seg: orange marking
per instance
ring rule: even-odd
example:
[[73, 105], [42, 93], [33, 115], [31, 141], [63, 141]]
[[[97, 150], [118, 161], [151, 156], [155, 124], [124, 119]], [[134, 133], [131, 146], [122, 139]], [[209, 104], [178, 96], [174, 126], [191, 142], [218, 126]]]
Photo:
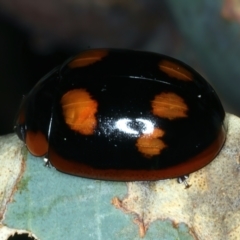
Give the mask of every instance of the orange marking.
[[152, 102], [153, 114], [163, 118], [167, 118], [171, 120], [176, 118], [180, 118], [187, 117], [187, 113], [188, 107], [185, 103], [183, 99], [181, 97], [174, 93], [162, 93], [160, 94], [155, 96], [154, 100]]
[[30, 153], [35, 156], [39, 156], [38, 157], [46, 155], [48, 150], [48, 142], [45, 136], [42, 132], [38, 131], [39, 132], [27, 131], [26, 136], [26, 145]]
[[177, 165], [168, 167], [163, 169], [142, 170], [120, 169], [97, 169], [85, 164], [80, 161], [71, 161], [71, 159], [67, 159], [63, 158], [59, 155], [50, 147], [49, 150], [49, 159], [51, 163], [57, 170], [70, 174], [88, 178], [116, 181], [150, 181], [170, 178], [174, 178], [189, 174], [200, 169], [212, 161], [216, 156], [222, 147], [225, 140], [226, 132], [222, 127], [215, 141], [207, 148], [203, 151], [197, 155]]
[[160, 70], [167, 74], [169, 77], [173, 77], [179, 79], [179, 80], [188, 81], [192, 81], [193, 79], [192, 73], [188, 70], [181, 66], [177, 63], [172, 62], [167, 60], [162, 60], [159, 64], [159, 66]]
[[163, 149], [167, 147], [167, 145], [160, 139], [157, 138], [164, 136], [164, 131], [158, 128], [155, 128], [152, 134], [144, 134], [138, 138], [136, 145], [136, 148], [137, 146], [139, 152], [141, 152], [144, 156], [149, 157], [156, 156], [154, 155], [159, 155]]
[[90, 94], [84, 89], [74, 89], [64, 94], [61, 100], [62, 108], [65, 121], [70, 128], [82, 134], [86, 135], [90, 135], [94, 133], [94, 130], [97, 124], [97, 120], [96, 119], [95, 114], [97, 111], [97, 105], [98, 107], [97, 101], [96, 101], [92, 99]]
[[90, 65], [96, 62], [102, 60], [106, 55], [107, 57], [108, 51], [103, 49], [98, 49], [100, 50], [89, 50], [82, 53], [81, 53], [72, 60], [68, 65], [70, 68], [74, 68], [83, 67]]

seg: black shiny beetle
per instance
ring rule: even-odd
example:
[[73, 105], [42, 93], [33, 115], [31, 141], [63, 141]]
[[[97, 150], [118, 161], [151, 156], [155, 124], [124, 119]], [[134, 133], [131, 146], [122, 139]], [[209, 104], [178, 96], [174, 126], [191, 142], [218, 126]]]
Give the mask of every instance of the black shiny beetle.
[[22, 102], [18, 115], [15, 128], [18, 135], [25, 143], [30, 153], [36, 156], [47, 156], [51, 164], [60, 171], [70, 174], [91, 178], [122, 181], [151, 180], [179, 177], [195, 171], [205, 166], [214, 159], [222, 147], [225, 140], [226, 132], [224, 125], [225, 112], [218, 97], [213, 89], [206, 80], [190, 67], [179, 61], [163, 55], [153, 53], [127, 50], [101, 49], [85, 51], [56, 68], [39, 81]]

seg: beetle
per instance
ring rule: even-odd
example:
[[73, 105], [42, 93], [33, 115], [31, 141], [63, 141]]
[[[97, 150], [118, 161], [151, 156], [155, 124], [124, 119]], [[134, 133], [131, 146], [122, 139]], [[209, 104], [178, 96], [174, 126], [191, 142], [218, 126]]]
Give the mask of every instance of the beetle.
[[47, 156], [48, 160], [58, 171], [87, 178], [107, 180], [126, 181], [153, 180], [180, 177], [201, 169], [215, 158], [224, 144], [227, 130], [224, 125], [225, 111], [215, 91], [205, 79], [189, 66], [171, 57], [155, 53], [131, 50], [111, 49], [91, 49], [82, 52], [54, 69], [39, 81], [23, 100], [16, 119], [15, 130], [20, 139], [24, 141], [30, 153], [35, 156]]

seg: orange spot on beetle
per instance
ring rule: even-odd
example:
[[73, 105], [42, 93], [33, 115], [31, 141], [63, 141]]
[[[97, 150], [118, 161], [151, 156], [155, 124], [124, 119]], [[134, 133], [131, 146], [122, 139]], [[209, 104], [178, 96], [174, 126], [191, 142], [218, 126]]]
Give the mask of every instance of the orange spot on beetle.
[[94, 133], [94, 130], [97, 124], [97, 119], [96, 121], [95, 113], [97, 112], [97, 108], [98, 104], [97, 103], [85, 89], [73, 89], [75, 90], [71, 90], [65, 94], [63, 96], [61, 100], [62, 108], [65, 121], [70, 128], [82, 134], [86, 135], [90, 135]]
[[153, 132], [150, 134], [144, 134], [140, 136], [137, 140], [136, 147], [137, 147], [139, 152], [141, 152], [144, 156], [149, 157], [156, 156], [154, 155], [159, 155], [163, 149], [167, 147], [167, 145], [160, 139], [158, 139], [164, 135], [164, 131], [162, 129], [156, 128], [155, 128]]
[[192, 81], [193, 77], [191, 72], [186, 69], [178, 64], [168, 60], [162, 60], [159, 64], [159, 66], [160, 70], [167, 74], [169, 77], [173, 77], [179, 79], [179, 80], [188, 81]]
[[225, 131], [226, 130], [222, 129], [214, 142], [210, 146], [200, 153], [192, 158], [177, 165], [171, 166], [167, 168], [159, 169], [144, 170], [120, 169], [99, 169], [83, 163], [80, 161], [74, 161], [70, 159], [66, 159], [58, 154], [50, 147], [48, 153], [49, 159], [51, 163], [57, 170], [70, 174], [88, 178], [107, 180], [114, 181], [148, 181], [179, 177], [193, 172], [199, 170], [213, 160], [220, 150], [225, 140]]
[[48, 148], [48, 142], [45, 136], [42, 132], [39, 131], [35, 132], [31, 131], [27, 131], [26, 136], [26, 144], [28, 149], [32, 155], [37, 156], [43, 156], [47, 154]]
[[169, 92], [167, 93], [163, 93], [156, 95], [153, 101], [152, 102], [153, 114], [163, 118], [167, 118], [171, 120], [176, 118], [180, 118], [187, 117], [187, 113], [188, 107], [184, 101], [181, 97], [174, 93]]
[[77, 56], [69, 63], [68, 64], [69, 67], [72, 68], [84, 67], [92, 64], [103, 59], [106, 55], [107, 57], [108, 51], [103, 49], [98, 49], [100, 50], [89, 50], [82, 53]]

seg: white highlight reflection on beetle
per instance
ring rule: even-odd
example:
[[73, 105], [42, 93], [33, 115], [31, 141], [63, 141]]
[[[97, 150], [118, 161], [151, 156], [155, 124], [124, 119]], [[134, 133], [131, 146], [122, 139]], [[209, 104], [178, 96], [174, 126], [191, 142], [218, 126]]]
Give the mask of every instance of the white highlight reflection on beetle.
[[144, 119], [140, 118], [135, 119], [136, 122], [139, 122], [144, 124], [143, 128], [140, 130], [142, 130], [141, 133], [130, 127], [129, 124], [134, 121], [133, 120], [126, 118], [122, 118], [124, 119], [119, 119], [115, 124], [115, 128], [116, 128], [121, 131], [128, 134], [135, 134], [135, 135], [143, 133], [144, 134], [149, 134], [153, 132], [154, 128], [154, 124], [149, 120]]

